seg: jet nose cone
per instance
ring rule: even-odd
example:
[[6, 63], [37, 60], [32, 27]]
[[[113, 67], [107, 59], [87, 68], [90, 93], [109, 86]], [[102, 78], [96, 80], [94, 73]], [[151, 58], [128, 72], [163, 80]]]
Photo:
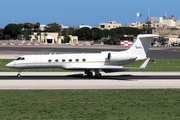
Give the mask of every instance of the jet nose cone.
[[14, 67], [15, 64], [12, 62], [7, 64], [6, 63], [6, 67], [10, 67], [10, 68]]

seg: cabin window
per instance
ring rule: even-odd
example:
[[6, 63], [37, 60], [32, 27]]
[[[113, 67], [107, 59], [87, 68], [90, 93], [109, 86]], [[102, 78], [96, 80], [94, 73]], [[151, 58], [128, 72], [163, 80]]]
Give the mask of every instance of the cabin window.
[[21, 60], [21, 57], [19, 57], [15, 60]]
[[25, 60], [24, 56], [21, 60]]
[[51, 58], [50, 60], [49, 58], [48, 62], [52, 62]]
[[62, 59], [62, 62], [65, 62], [65, 59]]
[[58, 62], [60, 60], [56, 59], [55, 62]]
[[72, 59], [69, 59], [69, 62], [72, 62]]
[[79, 59], [74, 60], [77, 62], [79, 62]]
[[87, 61], [85, 60], [87, 59], [82, 59], [83, 62]]

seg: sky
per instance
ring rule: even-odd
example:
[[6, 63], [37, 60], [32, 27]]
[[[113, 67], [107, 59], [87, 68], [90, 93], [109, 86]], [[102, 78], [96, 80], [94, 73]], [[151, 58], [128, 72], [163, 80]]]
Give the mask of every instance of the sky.
[[[47, 24], [55, 22], [70, 27], [82, 25], [99, 26], [100, 23], [108, 23], [111, 19], [111, 21], [115, 21], [122, 24], [123, 27], [127, 23], [131, 23], [136, 22], [136, 18], [138, 22], [142, 22], [146, 20], [148, 16], [148, 7], [149, 9], [149, 17], [163, 17], [166, 11], [168, 19], [173, 14], [176, 20], [180, 20], [180, 14], [179, 10], [180, 0], [0, 0], [0, 27], [4, 27], [10, 23], [16, 23], [14, 24], [30, 22], [34, 24], [38, 22], [41, 24]], [[136, 17], [136, 16], [137, 12], [141, 14], [141, 17]]]

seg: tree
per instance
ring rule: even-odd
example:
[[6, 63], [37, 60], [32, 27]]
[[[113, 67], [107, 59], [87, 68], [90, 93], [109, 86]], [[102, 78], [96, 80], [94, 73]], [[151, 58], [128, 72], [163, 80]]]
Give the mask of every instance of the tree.
[[3, 39], [4, 35], [4, 30], [2, 29], [0, 29], [0, 39]]
[[22, 23], [17, 24], [19, 25], [22, 30], [24, 28], [24, 24]]
[[40, 41], [41, 39], [41, 32], [39, 30], [37, 33], [37, 36], [40, 36]]
[[103, 33], [101, 29], [97, 28], [93, 28], [91, 29], [92, 31], [92, 39], [95, 40], [101, 39], [103, 37]]
[[82, 27], [84, 28], [78, 29], [75, 31], [75, 35], [78, 36], [79, 40], [92, 40], [92, 30], [91, 29], [87, 27]]
[[7, 35], [7, 33], [4, 37], [5, 40], [10, 40], [10, 35]]
[[34, 24], [33, 23], [29, 23], [29, 28], [32, 32], [33, 27], [34, 29]]
[[5, 27], [4, 32], [5, 35], [10, 35], [10, 38], [16, 39], [18, 34], [22, 33], [21, 32], [21, 29], [19, 25], [15, 24], [9, 24]]
[[60, 32], [61, 31], [61, 27], [63, 27], [57, 23], [53, 22], [55, 23], [51, 23], [46, 26], [44, 31], [49, 32]]
[[29, 25], [30, 27], [29, 23], [24, 23], [24, 28], [25, 30], [29, 30], [30, 29]]
[[68, 34], [70, 35], [74, 35], [75, 29], [74, 27], [70, 27], [66, 30], [68, 30]]
[[71, 39], [69, 36], [69, 35], [66, 34], [64, 37], [64, 39], [65, 43], [69, 43]]
[[38, 21], [35, 25], [34, 23], [34, 29], [37, 30], [38, 30], [39, 26], [40, 28], [40, 23]]
[[103, 37], [109, 37], [107, 36], [111, 35], [111, 31], [107, 29], [105, 29], [101, 32], [103, 33]]
[[112, 35], [116, 35], [114, 34], [119, 35], [135, 35], [135, 36], [139, 34], [142, 34], [142, 31], [136, 28], [122, 27], [118, 27], [120, 28], [115, 28], [110, 30], [110, 34]]
[[23, 37], [25, 40], [30, 40], [31, 38], [28, 32], [29, 31], [25, 31]]
[[0, 32], [0, 39], [4, 38], [3, 37], [3, 32]]
[[44, 33], [44, 43], [46, 40], [47, 33]]
[[66, 28], [65, 27], [62, 31], [62, 36], [66, 36], [64, 35], [68, 34], [68, 29]]

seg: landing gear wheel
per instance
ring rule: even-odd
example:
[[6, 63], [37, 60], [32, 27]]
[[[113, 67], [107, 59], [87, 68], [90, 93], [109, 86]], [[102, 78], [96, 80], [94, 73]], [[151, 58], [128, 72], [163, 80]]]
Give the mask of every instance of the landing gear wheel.
[[88, 77], [92, 77], [93, 75], [93, 73], [92, 72], [88, 72], [87, 75]]
[[20, 78], [22, 76], [19, 74], [17, 74], [17, 77]]
[[23, 69], [19, 69], [19, 71], [17, 75], [17, 77], [19, 77], [20, 79], [21, 75], [20, 73], [21, 73]]
[[101, 78], [101, 73], [99, 73], [95, 76], [98, 78]]

